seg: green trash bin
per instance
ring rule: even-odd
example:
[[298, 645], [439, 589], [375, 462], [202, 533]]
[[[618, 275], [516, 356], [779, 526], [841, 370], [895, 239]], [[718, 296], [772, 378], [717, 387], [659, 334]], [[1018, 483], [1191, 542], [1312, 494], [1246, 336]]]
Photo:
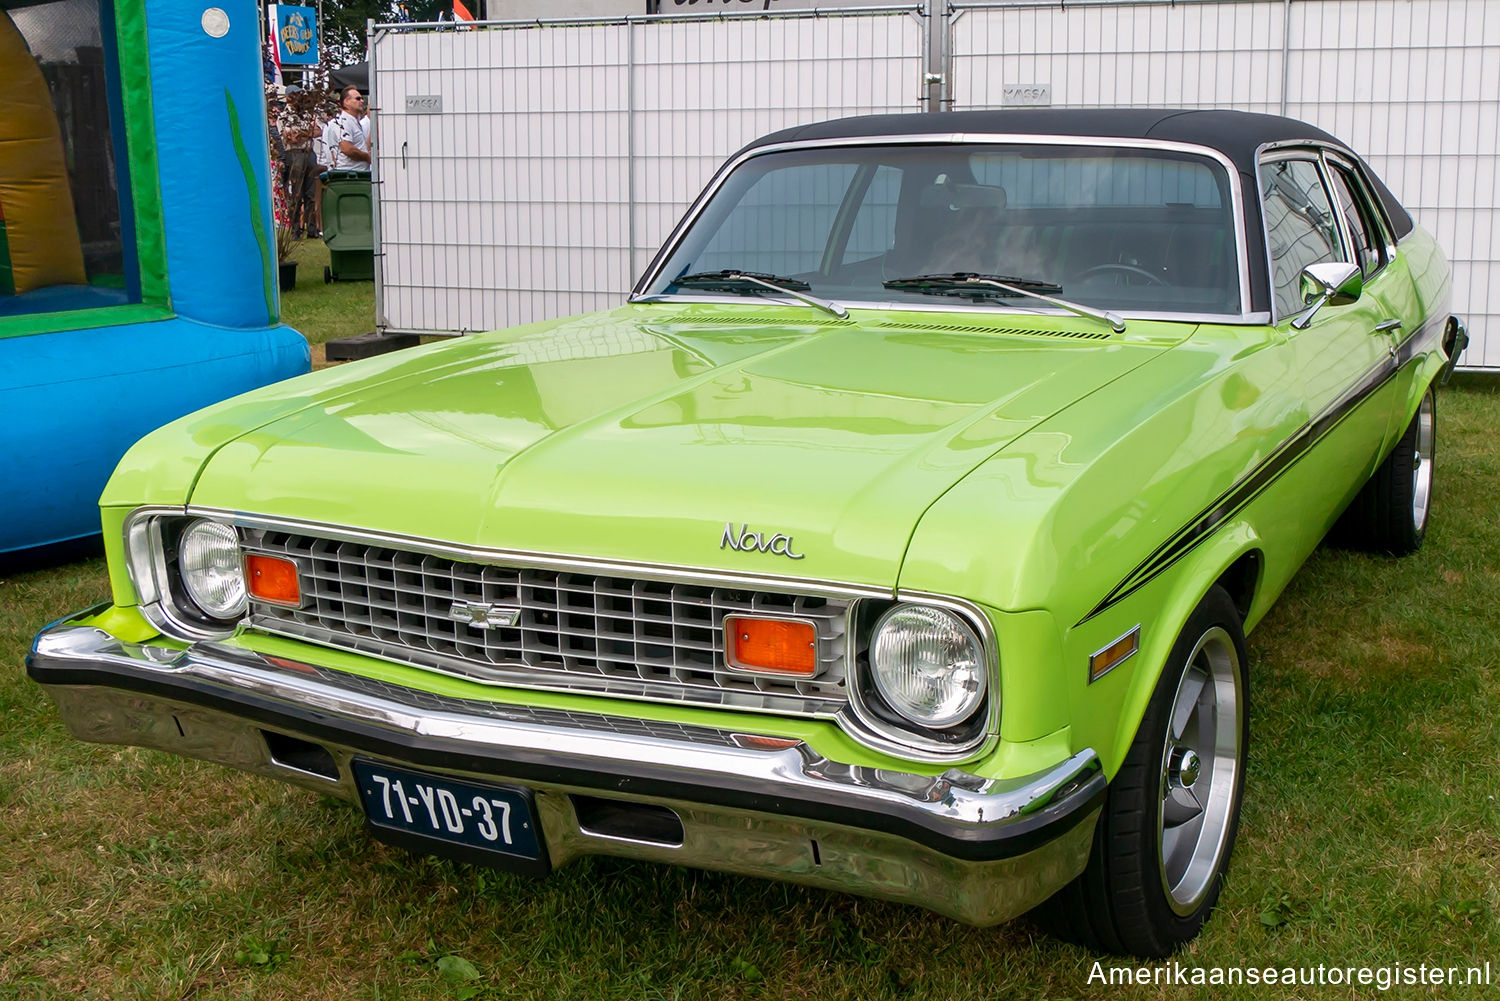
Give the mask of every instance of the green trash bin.
[[322, 202], [323, 239], [330, 252], [330, 264], [325, 270], [325, 282], [340, 281], [370, 281], [374, 279], [373, 264], [374, 249], [371, 174], [367, 171], [333, 170], [323, 174], [324, 187]]

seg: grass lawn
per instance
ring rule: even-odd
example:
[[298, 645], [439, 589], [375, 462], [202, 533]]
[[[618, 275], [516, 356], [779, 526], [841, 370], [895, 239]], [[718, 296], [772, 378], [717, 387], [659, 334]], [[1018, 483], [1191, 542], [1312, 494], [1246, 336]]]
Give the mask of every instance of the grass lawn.
[[[0, 579], [0, 998], [209, 999], [688, 998], [979, 999], [1111, 996], [1290, 998], [1349, 996], [1349, 987], [1101, 987], [1089, 980], [1095, 957], [1047, 938], [1024, 920], [989, 931], [964, 927], [916, 909], [751, 879], [612, 860], [584, 860], [539, 883], [456, 863], [417, 858], [367, 839], [355, 808], [299, 789], [154, 752], [84, 744], [67, 737], [52, 705], [24, 676], [23, 654], [39, 625], [107, 595], [102, 563], [90, 561]], [[1500, 603], [1500, 392], [1472, 385], [1439, 394], [1439, 459], [1434, 520], [1423, 551], [1403, 561], [1319, 550], [1250, 641], [1253, 737], [1242, 833], [1219, 913], [1179, 961], [1190, 966], [1466, 966], [1489, 961], [1500, 984], [1500, 634], [1493, 628]], [[316, 342], [372, 328], [371, 285], [322, 286], [322, 244], [302, 246], [299, 288], [285, 296], [286, 319]], [[1420, 987], [1423, 997], [1493, 996], [1494, 988]]]
[[321, 239], [303, 240], [296, 246], [291, 259], [298, 263], [296, 288], [282, 294], [282, 318], [285, 323], [304, 333], [312, 346], [315, 368], [323, 364], [322, 344], [331, 339], [369, 333], [375, 329], [373, 287], [371, 282], [340, 282], [324, 284], [324, 271], [329, 262], [329, 251]]

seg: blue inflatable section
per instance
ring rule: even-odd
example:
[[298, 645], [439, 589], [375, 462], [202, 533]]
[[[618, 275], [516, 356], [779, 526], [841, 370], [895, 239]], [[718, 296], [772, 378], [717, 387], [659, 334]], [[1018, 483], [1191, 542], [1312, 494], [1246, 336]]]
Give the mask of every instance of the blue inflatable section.
[[[286, 326], [253, 330], [230, 330], [180, 318], [153, 323], [89, 329], [10, 339], [0, 343], [11, 386], [0, 392], [0, 413], [20, 416], [21, 434], [9, 452], [0, 526], [0, 552], [94, 535], [99, 531], [98, 497], [117, 460], [142, 434], [183, 414], [309, 367], [306, 340]], [[13, 383], [19, 372], [33, 372], [41, 378], [30, 385]]]
[[121, 231], [127, 241], [125, 289], [73, 286], [39, 290], [0, 302], [0, 414], [6, 415], [8, 469], [0, 482], [0, 554], [98, 534], [98, 497], [117, 461], [135, 440], [163, 423], [231, 396], [309, 370], [309, 348], [303, 336], [280, 323], [256, 0], [218, 0], [225, 19], [205, 14], [205, 6], [172, 0], [99, 0], [110, 80], [109, 100], [121, 196]]

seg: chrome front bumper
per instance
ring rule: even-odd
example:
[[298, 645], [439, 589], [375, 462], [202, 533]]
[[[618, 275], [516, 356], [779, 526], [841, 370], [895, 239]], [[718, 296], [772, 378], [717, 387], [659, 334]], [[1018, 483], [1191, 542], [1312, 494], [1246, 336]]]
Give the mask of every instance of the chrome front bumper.
[[[62, 621], [39, 633], [27, 662], [30, 676], [49, 690], [71, 732], [82, 740], [149, 747], [216, 762], [359, 801], [349, 764], [356, 755], [469, 779], [522, 785], [534, 790], [546, 854], [553, 867], [585, 854], [609, 854], [781, 879], [916, 904], [976, 925], [1000, 922], [1032, 908], [1083, 870], [1106, 785], [1097, 756], [1087, 749], [1040, 773], [1014, 780], [988, 780], [953, 768], [936, 777], [843, 764], [823, 758], [805, 743], [762, 739], [729, 730], [450, 698], [220, 644], [201, 643], [184, 650], [117, 639], [101, 629]], [[623, 816], [644, 804], [672, 811], [681, 821], [681, 833], [669, 839], [617, 829], [593, 830], [579, 807], [602, 799]]]

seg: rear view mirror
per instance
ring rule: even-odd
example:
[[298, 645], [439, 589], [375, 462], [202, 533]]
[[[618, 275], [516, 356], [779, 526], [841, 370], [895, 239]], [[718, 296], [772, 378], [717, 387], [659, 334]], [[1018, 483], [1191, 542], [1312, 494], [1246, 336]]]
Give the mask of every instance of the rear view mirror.
[[1301, 275], [1301, 287], [1304, 303], [1309, 307], [1291, 323], [1295, 329], [1305, 329], [1311, 322], [1315, 314], [1325, 305], [1347, 305], [1355, 302], [1361, 297], [1363, 281], [1361, 270], [1357, 265], [1343, 262], [1324, 262], [1306, 266]]

